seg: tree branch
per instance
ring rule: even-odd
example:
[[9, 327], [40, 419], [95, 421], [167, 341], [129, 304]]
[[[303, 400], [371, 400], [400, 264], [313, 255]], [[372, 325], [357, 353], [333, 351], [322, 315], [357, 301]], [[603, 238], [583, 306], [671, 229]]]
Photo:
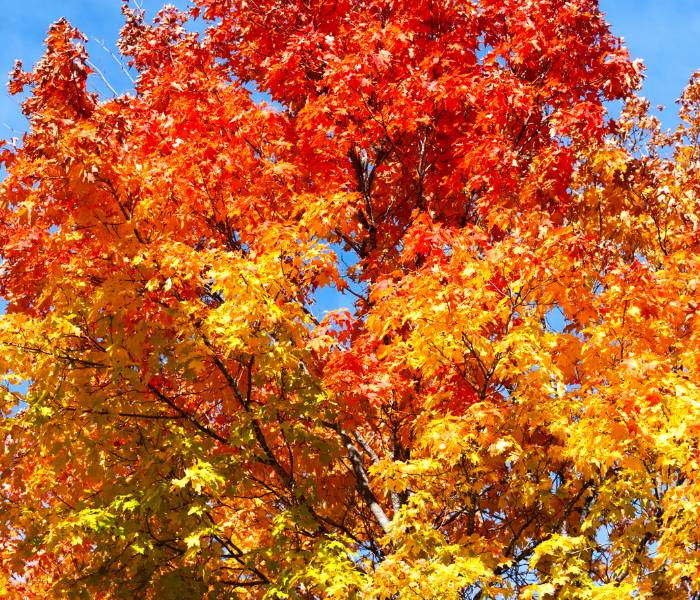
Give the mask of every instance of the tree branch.
[[342, 427], [336, 424], [327, 422], [322, 422], [325, 426], [335, 431], [341, 438], [346, 448], [348, 455], [355, 477], [357, 490], [360, 494], [374, 516], [378, 523], [387, 534], [391, 528], [391, 522], [378, 501], [370, 486], [369, 479], [363, 464], [360, 452], [354, 443], [350, 435], [342, 429]]

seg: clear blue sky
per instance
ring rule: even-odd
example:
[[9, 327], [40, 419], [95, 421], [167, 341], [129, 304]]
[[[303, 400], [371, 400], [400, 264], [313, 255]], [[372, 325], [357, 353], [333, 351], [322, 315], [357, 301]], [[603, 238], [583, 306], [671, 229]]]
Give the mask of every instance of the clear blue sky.
[[[667, 127], [676, 124], [674, 101], [679, 95], [692, 72], [700, 67], [700, 0], [601, 0], [601, 7], [606, 13], [615, 33], [624, 37], [634, 57], [642, 58], [647, 66], [647, 80], [643, 93], [652, 101], [652, 105], [663, 104], [668, 106], [662, 120]], [[63, 15], [90, 37], [104, 41], [112, 49], [121, 25], [120, 0], [3, 0], [3, 17], [0, 21], [0, 74], [7, 74], [18, 57], [27, 65], [31, 65], [41, 54], [42, 44], [48, 25]], [[16, 102], [0, 89], [0, 138], [9, 137], [7, 126], [20, 130], [24, 125]], [[128, 88], [128, 81], [110, 58], [99, 46], [90, 45], [91, 57], [95, 64], [108, 75], [110, 82], [120, 90]], [[141, 3], [151, 16], [164, 2], [160, 0], [141, 0]]]
[[700, 0], [601, 0], [600, 4], [614, 33], [623, 37], [633, 57], [643, 59], [647, 69], [646, 74], [647, 78], [642, 92], [654, 105], [661, 104], [667, 108], [661, 119], [665, 126], [672, 127], [677, 123], [677, 109], [674, 103], [681, 93], [693, 72], [700, 69]]

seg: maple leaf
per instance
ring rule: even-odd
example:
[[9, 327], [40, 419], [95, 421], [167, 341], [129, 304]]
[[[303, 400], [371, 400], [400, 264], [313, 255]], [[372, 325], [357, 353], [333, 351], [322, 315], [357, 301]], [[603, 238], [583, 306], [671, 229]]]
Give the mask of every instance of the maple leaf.
[[[700, 74], [694, 77], [681, 99], [681, 126], [665, 134], [636, 92], [642, 71], [606, 24], [595, 0], [432, 2], [305, 2], [196, 0], [187, 13], [167, 5], [150, 24], [142, 12], [126, 8], [119, 48], [138, 74], [132, 94], [108, 100], [91, 93], [85, 38], [64, 19], [50, 27], [44, 56], [31, 71], [15, 66], [9, 91], [29, 93], [22, 106], [31, 123], [22, 145], [3, 148], [0, 190], [0, 296], [8, 303], [0, 324], [3, 456], [0, 513], [0, 595], [11, 597], [287, 598], [690, 597], [700, 593], [700, 458], [700, 313], [697, 143], [700, 127]], [[319, 314], [329, 290], [343, 292], [343, 309]], [[606, 112], [609, 99], [626, 102], [618, 119]]]

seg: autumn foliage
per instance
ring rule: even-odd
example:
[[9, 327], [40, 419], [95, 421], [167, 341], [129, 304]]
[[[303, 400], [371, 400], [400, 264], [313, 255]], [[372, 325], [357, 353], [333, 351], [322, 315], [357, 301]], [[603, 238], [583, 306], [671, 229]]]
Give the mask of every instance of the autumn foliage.
[[[20, 144], [3, 146], [4, 179], [0, 185], [0, 296], [8, 302], [0, 321], [3, 456], [0, 460], [0, 595], [11, 598], [534, 599], [699, 598], [700, 590], [700, 79], [693, 79], [681, 100], [681, 128], [664, 134], [636, 92], [642, 71], [610, 31], [594, 0], [195, 0], [187, 13], [164, 7], [153, 23], [128, 6], [118, 48], [137, 76], [133, 92], [111, 99], [94, 94], [82, 35], [63, 20], [50, 27], [44, 57], [31, 71], [15, 68], [10, 92], [21, 93], [30, 128]], [[316, 301], [334, 291], [346, 309], [325, 312]], [[626, 103], [618, 118], [608, 111], [614, 99]]]

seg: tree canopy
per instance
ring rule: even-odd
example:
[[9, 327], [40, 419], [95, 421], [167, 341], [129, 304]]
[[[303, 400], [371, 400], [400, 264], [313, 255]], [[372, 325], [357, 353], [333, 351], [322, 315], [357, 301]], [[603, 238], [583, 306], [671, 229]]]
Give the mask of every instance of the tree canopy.
[[[19, 145], [0, 150], [0, 295], [8, 304], [0, 319], [1, 431], [4, 449], [0, 462], [0, 595], [16, 598], [258, 598], [275, 599], [700, 598], [700, 213], [700, 79], [692, 79], [681, 100], [681, 126], [664, 133], [637, 92], [642, 70], [606, 23], [595, 0], [194, 0], [186, 13], [165, 6], [152, 23], [127, 5], [118, 49], [137, 75], [133, 92], [108, 99], [93, 92], [83, 35], [64, 20], [50, 26], [44, 58], [29, 72], [17, 64], [9, 91], [21, 94], [29, 129]], [[314, 304], [328, 289], [343, 293], [349, 307], [322, 314]], [[612, 117], [610, 101], [624, 101], [620, 115]]]

